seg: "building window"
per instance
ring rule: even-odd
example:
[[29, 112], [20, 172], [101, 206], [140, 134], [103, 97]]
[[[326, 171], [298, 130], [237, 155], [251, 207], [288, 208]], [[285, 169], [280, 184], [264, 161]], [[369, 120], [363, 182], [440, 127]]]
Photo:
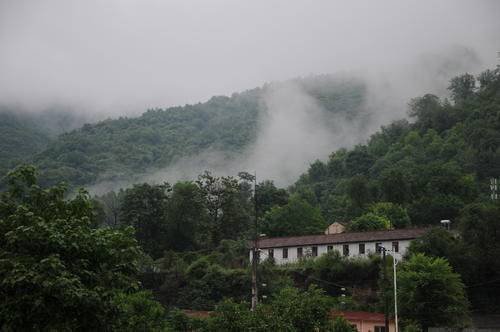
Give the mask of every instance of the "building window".
[[385, 326], [375, 326], [374, 328], [374, 332], [385, 332]]
[[395, 253], [399, 252], [399, 242], [392, 242], [392, 248], [393, 252], [397, 252]]
[[312, 247], [312, 256], [314, 257], [318, 256], [318, 248], [316, 247]]
[[303, 248], [297, 248], [297, 257], [300, 258], [303, 256]]
[[343, 247], [343, 254], [344, 256], [348, 256], [349, 254], [349, 246], [348, 244], [344, 244]]
[[274, 256], [274, 250], [272, 249], [268, 249], [268, 254], [269, 258], [273, 258]]
[[287, 259], [288, 257], [288, 248], [283, 248], [282, 251], [282, 257], [283, 259]]
[[381, 253], [382, 249], [382, 243], [376, 243], [375, 250], [376, 248], [376, 253]]
[[363, 243], [359, 244], [359, 254], [365, 254], [365, 245], [366, 244]]
[[333, 250], [333, 246], [332, 245], [328, 245], [327, 247], [327, 251], [329, 252]]

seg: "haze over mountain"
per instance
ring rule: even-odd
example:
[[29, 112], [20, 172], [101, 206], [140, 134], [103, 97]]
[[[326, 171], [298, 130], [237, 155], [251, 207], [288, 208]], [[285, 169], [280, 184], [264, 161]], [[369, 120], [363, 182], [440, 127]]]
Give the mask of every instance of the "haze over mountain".
[[[496, 53], [500, 47], [500, 23], [497, 18], [500, 6], [497, 1], [466, 2], [462, 1], [365, 2], [356, 4], [327, 1], [308, 3], [281, 1], [213, 1], [202, 3], [191, 1], [109, 1], [105, 7], [98, 1], [79, 2], [54, 0], [47, 4], [25, 0], [12, 2], [0, 1], [0, 42], [6, 47], [0, 56], [0, 104], [4, 110], [44, 115], [44, 110], [56, 107], [80, 119], [91, 122], [122, 116], [138, 116], [146, 110], [201, 102], [214, 96], [227, 95], [275, 81], [289, 82], [271, 86], [258, 102], [264, 110], [257, 119], [255, 139], [228, 162], [224, 150], [214, 147], [178, 156], [177, 163], [161, 170], [161, 164], [152, 164], [157, 171], [143, 178], [154, 182], [194, 176], [207, 167], [221, 173], [234, 173], [243, 169], [257, 171], [260, 178], [274, 178], [280, 186], [290, 184], [314, 159], [323, 159], [339, 147], [349, 147], [362, 142], [381, 125], [406, 115], [408, 99], [430, 92], [445, 96], [449, 78], [466, 71], [474, 73], [497, 64]], [[317, 76], [330, 73], [335, 77], [355, 78], [365, 86], [361, 107], [366, 117], [346, 124], [344, 117], [324, 120], [324, 108], [311, 92], [288, 78]]]
[[474, 50], [483, 68], [490, 67], [495, 63], [500, 40], [498, 14], [500, 7], [499, 1], [386, 1], [350, 3], [337, 1], [294, 2], [278, 0], [266, 1], [149, 1], [111, 0], [104, 5], [99, 1], [52, 0], [48, 2], [20, 0], [16, 1], [0, 1], [0, 41], [3, 51], [0, 55], [0, 104], [20, 104], [31, 110], [41, 110], [52, 104], [71, 106], [75, 112], [91, 113], [98, 118], [141, 113], [148, 108], [165, 107], [205, 101], [215, 95], [227, 95], [272, 81], [310, 75], [351, 71], [373, 75], [383, 73], [412, 89], [420, 84], [413, 78], [400, 77], [401, 71], [425, 76], [432, 62], [420, 60], [430, 54], [439, 54], [456, 45]]

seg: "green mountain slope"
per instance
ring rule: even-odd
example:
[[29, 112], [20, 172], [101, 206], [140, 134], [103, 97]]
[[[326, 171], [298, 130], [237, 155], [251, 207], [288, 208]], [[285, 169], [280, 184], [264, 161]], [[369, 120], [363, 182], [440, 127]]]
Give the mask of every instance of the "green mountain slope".
[[42, 150], [49, 143], [49, 135], [36, 127], [36, 125], [32, 119], [28, 117], [19, 115], [13, 112], [5, 112], [0, 112], [0, 174], [4, 174], [10, 169], [28, 157]]
[[48, 143], [62, 133], [73, 129], [80, 126], [84, 123], [84, 119], [60, 108], [47, 109], [37, 113], [30, 113], [25, 110], [13, 107], [0, 106], [0, 175], [4, 174], [10, 169], [21, 163], [30, 162], [33, 155], [44, 150]]
[[[75, 185], [87, 185], [100, 181], [131, 180], [133, 176], [167, 166], [182, 157], [195, 155], [208, 149], [221, 151], [230, 156], [240, 152], [256, 139], [258, 115], [263, 107], [263, 99], [269, 87], [288, 83], [276, 83], [227, 97], [220, 96], [211, 98], [208, 102], [165, 109], [150, 110], [136, 118], [123, 118], [103, 121], [96, 124], [88, 124], [79, 129], [62, 135], [48, 145], [44, 151], [36, 155], [32, 160], [39, 169], [42, 184], [49, 185], [62, 181]], [[316, 102], [328, 111], [343, 115], [353, 121], [362, 114], [362, 106], [366, 90], [363, 82], [352, 78], [340, 79], [326, 75], [293, 80], [301, 89], [314, 98]]]
[[419, 225], [433, 224], [438, 225], [440, 220], [457, 218], [465, 205], [476, 201], [489, 199], [490, 192], [489, 183], [491, 178], [500, 178], [500, 74], [498, 69], [494, 71], [487, 71], [476, 77], [466, 74], [451, 80], [450, 90], [453, 103], [429, 94], [412, 100], [410, 104], [410, 116], [414, 119], [413, 123], [403, 120], [394, 122], [373, 135], [366, 145], [360, 145], [351, 150], [342, 149], [334, 152], [326, 162], [318, 161], [310, 165], [308, 172], [297, 181], [292, 189], [315, 204], [321, 206], [324, 216], [329, 220], [351, 220], [371, 211], [376, 202], [390, 202], [406, 208], [413, 223]]

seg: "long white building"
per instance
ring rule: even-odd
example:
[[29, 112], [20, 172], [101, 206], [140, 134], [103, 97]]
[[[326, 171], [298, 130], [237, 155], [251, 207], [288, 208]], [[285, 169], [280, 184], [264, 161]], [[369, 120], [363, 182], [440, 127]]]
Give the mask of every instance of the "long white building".
[[[265, 260], [272, 256], [277, 264], [280, 265], [298, 262], [301, 257], [316, 257], [326, 253], [332, 250], [337, 250], [341, 255], [349, 257], [362, 257], [374, 253], [380, 252], [383, 246], [390, 254], [401, 260], [406, 253], [409, 242], [426, 234], [430, 229], [422, 229], [412, 228], [410, 229], [403, 229], [376, 231], [360, 232], [347, 232], [343, 233], [287, 237], [267, 238], [260, 239], [257, 244], [259, 250], [260, 260]], [[252, 259], [252, 250], [250, 250], [250, 259]]]

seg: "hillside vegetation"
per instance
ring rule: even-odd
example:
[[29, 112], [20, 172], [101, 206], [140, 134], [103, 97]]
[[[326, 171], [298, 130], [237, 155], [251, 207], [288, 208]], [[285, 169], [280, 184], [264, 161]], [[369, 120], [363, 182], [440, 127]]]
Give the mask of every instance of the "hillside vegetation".
[[[490, 198], [489, 178], [500, 176], [500, 73], [499, 69], [476, 76], [465, 74], [450, 80], [451, 103], [429, 94], [413, 99], [410, 104], [411, 122], [402, 119], [382, 128], [366, 144], [334, 152], [326, 162], [316, 160], [291, 188], [278, 189], [270, 179], [259, 183], [253, 192], [253, 175], [241, 171], [236, 178], [202, 173], [196, 181], [156, 184], [136, 184], [130, 188], [91, 199], [84, 189], [71, 200], [65, 199], [66, 188], [63, 184], [46, 190], [37, 184], [34, 167], [25, 166], [10, 174], [7, 189], [0, 197], [1, 254], [5, 309], [0, 320], [20, 329], [27, 326], [70, 329], [75, 326], [116, 326], [118, 330], [137, 330], [139, 326], [169, 327], [173, 330], [219, 331], [235, 325], [245, 331], [259, 323], [259, 330], [265, 331], [276, 322], [276, 328], [297, 331], [333, 328], [328, 319], [330, 310], [351, 310], [382, 311], [381, 289], [392, 290], [392, 285], [381, 278], [382, 260], [378, 254], [352, 260], [334, 251], [315, 259], [306, 256], [297, 264], [276, 266], [271, 258], [258, 265], [261, 301], [256, 313], [248, 312], [250, 273], [247, 241], [260, 232], [275, 236], [318, 234], [333, 220], [348, 221], [347, 230], [361, 231], [431, 225], [438, 226], [441, 219], [451, 219], [451, 232], [439, 226], [410, 244], [407, 259], [398, 265], [399, 306], [402, 324], [412, 324], [425, 330], [429, 326], [462, 327], [470, 324], [469, 311], [498, 312], [500, 308], [500, 232], [500, 202]], [[252, 127], [245, 126], [253, 104], [258, 113], [257, 97], [261, 89], [230, 97], [216, 97], [205, 104], [148, 112], [138, 119], [109, 120], [74, 131], [53, 142], [36, 160], [45, 163], [41, 178], [54, 171], [52, 181], [65, 173], [72, 152], [77, 152], [73, 170], [100, 177], [101, 168], [85, 170], [85, 165], [96, 165], [96, 156], [108, 156], [110, 165], [123, 156], [123, 174], [150, 166], [137, 155], [108, 152], [93, 154], [104, 139], [122, 144], [135, 128], [138, 133], [127, 148], [150, 152], [157, 139], [192, 134], [191, 153], [199, 150], [204, 140], [193, 127], [192, 117], [200, 121], [199, 129], [215, 136], [205, 144], [236, 152], [249, 142], [223, 138], [222, 132], [253, 140], [256, 116]], [[176, 308], [214, 310], [218, 313], [205, 321], [192, 321]], [[347, 105], [356, 98], [348, 94], [347, 100], [318, 98], [324, 105]], [[55, 305], [54, 294], [65, 303], [63, 315], [47, 315]], [[182, 154], [185, 141], [179, 139], [168, 147]], [[101, 320], [80, 322], [82, 309]], [[356, 108], [345, 106], [342, 111], [332, 107], [327, 109], [352, 115]], [[238, 131], [222, 120], [230, 113]], [[230, 107], [247, 96], [248, 107]], [[155, 298], [167, 308], [167, 313], [141, 286], [152, 291]], [[160, 126], [154, 140], [142, 140]], [[74, 150], [57, 155], [72, 142]], [[105, 258], [95, 261], [96, 253]], [[60, 168], [50, 169], [51, 163]]]
[[[166, 167], [182, 157], [192, 156], [207, 150], [214, 150], [222, 152], [229, 158], [240, 152], [256, 139], [258, 115], [265, 107], [264, 98], [269, 88], [290, 82], [275, 83], [227, 97], [223, 96], [214, 97], [204, 103], [164, 109], [153, 109], [136, 118], [122, 118], [104, 121], [94, 124], [86, 124], [82, 128], [63, 134], [53, 141], [41, 152], [30, 160], [39, 168], [41, 184], [52, 185], [64, 181], [74, 186], [87, 185], [102, 181], [130, 180], [135, 176]], [[326, 110], [340, 115], [355, 122], [362, 112], [365, 90], [364, 82], [351, 78], [337, 78], [325, 75], [290, 81], [296, 84]]]
[[25, 110], [14, 107], [0, 106], [0, 177], [19, 164], [30, 162], [35, 154], [44, 150], [50, 142], [56, 138], [59, 134], [73, 129], [82, 125], [84, 120], [70, 113], [65, 113], [60, 109], [47, 109], [38, 114], [26, 112]]
[[366, 145], [360, 145], [351, 150], [341, 149], [332, 153], [327, 161], [317, 161], [310, 165], [308, 172], [302, 175], [291, 189], [321, 208], [324, 216], [329, 220], [350, 220], [373, 210], [376, 203], [387, 202], [405, 207], [413, 225], [436, 225], [443, 219], [456, 220], [465, 204], [488, 200], [490, 193], [490, 178], [500, 178], [500, 81], [498, 71], [487, 70], [476, 78], [467, 74], [452, 79], [450, 87], [452, 102], [441, 100], [435, 95], [429, 94], [410, 100], [410, 121], [400, 120], [383, 127], [369, 139]]

